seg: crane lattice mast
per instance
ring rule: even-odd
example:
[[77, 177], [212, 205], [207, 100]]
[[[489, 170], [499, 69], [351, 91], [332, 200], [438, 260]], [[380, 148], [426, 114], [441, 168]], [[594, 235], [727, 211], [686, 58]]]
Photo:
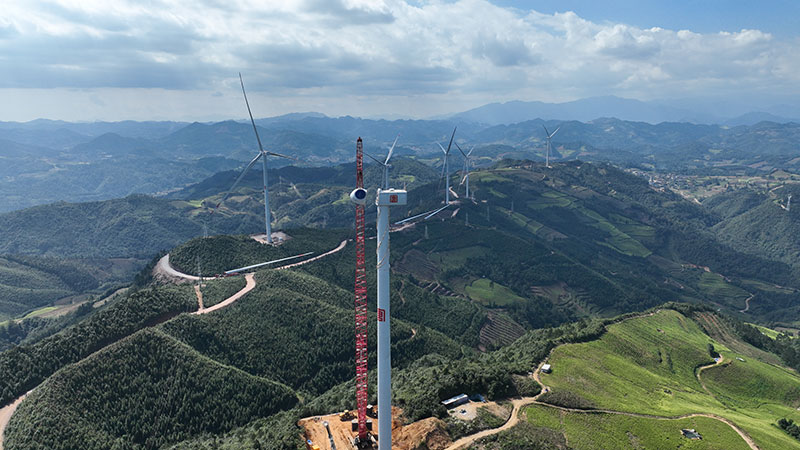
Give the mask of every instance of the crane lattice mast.
[[[358, 436], [360, 442], [365, 442], [367, 438], [366, 413], [368, 399], [367, 348], [367, 294], [365, 256], [365, 204], [356, 204], [356, 259], [355, 282], [355, 305], [356, 369], [356, 391], [358, 418]], [[357, 189], [363, 189], [363, 151], [362, 140], [359, 136], [357, 142], [356, 165], [356, 177]]]

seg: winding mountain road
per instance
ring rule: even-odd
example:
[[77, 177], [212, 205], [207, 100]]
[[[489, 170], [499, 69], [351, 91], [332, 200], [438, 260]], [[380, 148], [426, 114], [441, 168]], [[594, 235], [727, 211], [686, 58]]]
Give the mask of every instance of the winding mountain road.
[[747, 312], [748, 312], [750, 308], [750, 300], [754, 298], [754, 294], [751, 294], [745, 301], [745, 308], [739, 311], [742, 313]]

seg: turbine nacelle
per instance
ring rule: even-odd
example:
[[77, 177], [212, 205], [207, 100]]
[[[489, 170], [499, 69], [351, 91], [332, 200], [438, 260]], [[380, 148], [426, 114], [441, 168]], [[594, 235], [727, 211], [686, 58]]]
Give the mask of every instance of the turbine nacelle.
[[367, 190], [363, 188], [356, 188], [351, 192], [350, 197], [351, 201], [357, 205], [362, 206], [366, 204]]

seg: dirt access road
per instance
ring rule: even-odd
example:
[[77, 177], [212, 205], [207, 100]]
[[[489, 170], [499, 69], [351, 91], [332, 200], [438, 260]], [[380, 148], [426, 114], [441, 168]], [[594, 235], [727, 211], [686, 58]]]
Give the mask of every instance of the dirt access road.
[[25, 398], [30, 392], [29, 392], [15, 400], [14, 402], [0, 409], [0, 450], [3, 450], [3, 443], [4, 431], [11, 417], [18, 406]]

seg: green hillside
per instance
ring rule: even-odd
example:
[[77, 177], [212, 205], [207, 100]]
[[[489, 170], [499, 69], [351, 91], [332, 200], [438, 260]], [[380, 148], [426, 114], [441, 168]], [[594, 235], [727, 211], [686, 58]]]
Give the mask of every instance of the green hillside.
[[[257, 288], [234, 305], [212, 315], [182, 316], [164, 325], [164, 330], [204, 354], [226, 365], [234, 366], [254, 375], [271, 378], [299, 390], [315, 396], [355, 376], [353, 354], [352, 293], [327, 285], [314, 277], [290, 272], [263, 271], [257, 275]], [[439, 333], [415, 327], [418, 331], [415, 336], [407, 323], [400, 322], [392, 328], [395, 365], [403, 366], [428, 353], [435, 352], [451, 357], [461, 357], [462, 351], [459, 346]], [[373, 358], [376, 347], [374, 338], [368, 340]], [[370, 322], [370, 335], [374, 336], [374, 319]]]
[[[60, 203], [30, 208], [0, 215], [0, 228], [4, 230], [5, 239], [0, 244], [0, 253], [86, 258], [91, 257], [128, 257], [135, 256], [149, 258], [159, 251], [171, 248], [181, 242], [203, 234], [203, 218], [192, 218], [182, 213], [168, 201], [142, 195], [137, 195], [120, 199], [86, 203]], [[235, 233], [249, 222], [240, 218], [235, 222], [225, 218], [218, 218], [209, 223], [210, 232], [217, 230], [228, 233]]]
[[[259, 385], [278, 386], [309, 400], [354, 377], [352, 326], [352, 294], [309, 275], [287, 271], [262, 271], [257, 276], [257, 288], [236, 303], [212, 314], [196, 316], [182, 315], [159, 326], [158, 331], [146, 330], [101, 351], [78, 364], [65, 366], [37, 389], [28, 409], [21, 408], [7, 434], [7, 448], [28, 448], [32, 429], [38, 429], [37, 441], [55, 448], [69, 448], [72, 442], [89, 441], [99, 448], [106, 448], [112, 444], [152, 447], [187, 438], [187, 433], [208, 432], [217, 433], [292, 406], [279, 391], [264, 391]], [[431, 353], [457, 359], [472, 352], [432, 329], [398, 320], [393, 325], [394, 366], [405, 367]], [[95, 334], [114, 339], [101, 325], [106, 324], [121, 333], [136, 331], [98, 318], [54, 336], [57, 340], [45, 340], [29, 350], [21, 349], [16, 354], [45, 353], [56, 345], [82, 355], [85, 347], [93, 345], [85, 337], [90, 326], [96, 328]], [[59, 411], [58, 415], [73, 424], [68, 431], [55, 429], [49, 425], [53, 417], [38, 411]], [[230, 404], [218, 405], [231, 390], [246, 387]], [[371, 366], [375, 366], [375, 329], [370, 326]], [[124, 376], [109, 381], [111, 364], [123, 368]], [[144, 290], [151, 296], [170, 292], [176, 288], [163, 287]], [[159, 404], [157, 427], [146, 433], [154, 419], [151, 408]], [[216, 384], [230, 378], [230, 372], [235, 375], [233, 384], [220, 391]], [[119, 303], [114, 310], [118, 319], [124, 318]], [[125, 414], [126, 406], [133, 403], [138, 406]], [[93, 410], [91, 417], [84, 417], [80, 411]], [[164, 389], [174, 394], [163, 400]], [[81, 402], [69, 402], [73, 396], [81, 397]], [[186, 285], [179, 290], [187, 293], [192, 290]], [[10, 392], [19, 393], [19, 388], [11, 387]], [[26, 381], [17, 379], [15, 386]]]
[[[551, 433], [564, 437], [570, 448], [591, 450], [652, 448], [657, 449], [671, 449], [744, 450], [750, 448], [740, 436], [726, 424], [712, 418], [700, 417], [666, 420], [610, 414], [595, 414], [573, 413], [543, 406], [532, 406], [524, 409], [529, 425], [517, 431], [518, 436], [503, 436], [482, 440], [483, 446], [473, 446], [472, 449], [510, 449], [510, 446], [503, 447], [504, 440], [510, 445], [519, 444], [520, 438], [539, 439]], [[681, 435], [680, 429], [694, 429], [701, 433], [702, 439], [690, 441]]]
[[[548, 359], [553, 367], [553, 374], [543, 375], [543, 382], [552, 387], [554, 393], [562, 393], [557, 398], [582, 399], [595, 408], [670, 417], [700, 412], [724, 417], [741, 427], [762, 448], [800, 448], [800, 444], [773, 425], [780, 418], [800, 419], [797, 408], [800, 404], [800, 378], [794, 372], [741, 355], [709, 337], [693, 320], [675, 311], [663, 310], [651, 316], [632, 319], [608, 327], [608, 331], [598, 341], [557, 347]], [[711, 343], [724, 359], [724, 364], [700, 371], [698, 367], [713, 363], [707, 348]]]
[[[646, 181], [610, 166], [575, 162], [559, 164], [548, 170], [534, 163], [506, 161], [502, 166], [472, 173], [471, 187], [476, 201], [457, 200], [445, 213], [393, 236], [394, 271], [411, 275], [423, 285], [438, 284], [455, 293], [487, 303], [486, 289], [474, 289], [486, 280], [510, 289], [515, 297], [527, 298], [531, 301], [494, 306], [509, 310], [520, 324], [528, 317], [536, 317], [530, 326], [547, 326], [575, 316], [611, 316], [673, 300], [711, 303], [732, 313], [745, 308], [745, 300], [753, 295], [750, 313], [763, 320], [797, 318], [797, 270], [782, 261], [734, 250], [709, 228], [719, 221], [717, 214], [672, 193], [652, 190]], [[434, 209], [439, 203], [426, 190], [432, 187], [424, 186], [411, 191], [408, 215]], [[539, 312], [519, 313], [520, 308], [534, 308]]]
[[223, 235], [192, 239], [170, 251], [170, 264], [181, 272], [196, 274], [199, 262], [202, 272], [209, 275], [222, 273], [228, 270], [311, 252], [315, 257], [335, 248], [345, 239], [350, 237], [351, 232], [342, 230], [327, 230], [293, 229], [287, 233], [292, 237], [279, 246], [264, 245], [248, 236], [236, 235], [237, 236]]
[[122, 297], [109, 305], [87, 316], [84, 320], [53, 335], [32, 344], [23, 344], [0, 353], [0, 404], [5, 404], [36, 386], [65, 365], [77, 362], [103, 347], [147, 326], [153, 325], [180, 312], [195, 309], [197, 302], [191, 287], [185, 285], [142, 290]]
[[[800, 267], [800, 241], [796, 238], [800, 232], [799, 210], [797, 208], [785, 209], [787, 196], [793, 192], [795, 199], [800, 199], [800, 189], [793, 186], [776, 189], [768, 195], [757, 196], [757, 202], [750, 202], [745, 207], [736, 210], [734, 214], [714, 226], [714, 230], [720, 238], [731, 244], [735, 248], [748, 253], [784, 262], [796, 267]], [[746, 192], [726, 195], [728, 198], [737, 195], [748, 196]], [[720, 210], [720, 206], [715, 206], [714, 210]]]
[[265, 416], [294, 405], [298, 400], [289, 388], [280, 384], [251, 376], [231, 367], [223, 366], [200, 355], [159, 331], [150, 329], [142, 331], [79, 363], [56, 373], [34, 391], [15, 413], [7, 431], [5, 449], [104, 449], [120, 446], [127, 448], [155, 448], [205, 432], [217, 433], [226, 431], [260, 416]]
[[132, 276], [144, 265], [144, 261], [133, 258], [111, 259], [67, 259], [26, 255], [0, 255], [0, 323], [10, 318], [19, 318], [40, 308], [58, 303], [59, 307], [65, 307], [83, 301], [89, 294], [97, 295], [122, 284], [127, 284]]

